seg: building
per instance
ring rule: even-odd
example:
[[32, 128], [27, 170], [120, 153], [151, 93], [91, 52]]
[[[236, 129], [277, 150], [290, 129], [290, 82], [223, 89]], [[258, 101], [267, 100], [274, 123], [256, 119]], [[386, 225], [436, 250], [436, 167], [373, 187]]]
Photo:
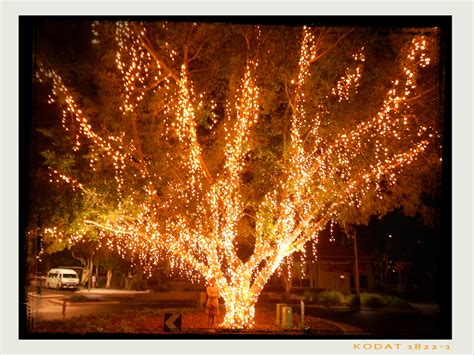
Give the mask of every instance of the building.
[[[321, 241], [318, 243], [317, 258], [313, 256], [312, 250], [306, 252], [306, 257], [303, 261], [298, 261], [299, 257], [296, 256], [292, 266], [291, 279], [287, 281], [283, 272], [281, 276], [274, 276], [271, 282], [271, 286], [281, 287], [285, 288], [287, 292], [291, 289], [299, 288], [323, 289], [339, 291], [345, 294], [355, 293], [355, 269], [356, 265], [355, 260], [354, 249], [352, 245], [326, 241]], [[373, 261], [372, 256], [359, 250], [358, 255], [359, 283], [361, 292], [373, 290], [374, 286]]]

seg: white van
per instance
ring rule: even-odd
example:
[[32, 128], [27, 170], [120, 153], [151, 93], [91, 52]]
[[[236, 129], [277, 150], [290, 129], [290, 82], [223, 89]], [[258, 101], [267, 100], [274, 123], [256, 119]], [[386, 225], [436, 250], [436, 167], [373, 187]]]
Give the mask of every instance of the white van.
[[64, 288], [77, 288], [79, 284], [79, 278], [77, 274], [74, 270], [70, 269], [56, 268], [52, 268], [48, 273], [46, 281], [46, 287], [59, 289]]

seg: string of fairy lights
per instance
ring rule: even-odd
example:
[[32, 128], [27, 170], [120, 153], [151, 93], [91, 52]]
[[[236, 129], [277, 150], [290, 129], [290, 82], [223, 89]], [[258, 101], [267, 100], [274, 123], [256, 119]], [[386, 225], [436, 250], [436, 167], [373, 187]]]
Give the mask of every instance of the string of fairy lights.
[[[337, 98], [338, 102], [348, 101], [351, 95], [351, 91], [354, 91], [354, 93], [357, 93], [357, 89], [360, 84], [360, 80], [362, 75], [362, 65], [359, 65], [354, 68], [347, 68], [345, 73], [337, 83], [336, 86], [332, 89], [331, 94]], [[365, 62], [364, 47], [362, 47], [360, 51], [352, 56], [354, 61]]]
[[[42, 80], [47, 79], [52, 86], [49, 102], [63, 107], [62, 124], [64, 129], [75, 136], [74, 149], [80, 152], [82, 139], [87, 139], [91, 168], [94, 172], [98, 163], [107, 159], [113, 166], [118, 201], [114, 211], [104, 218], [89, 218], [84, 220], [84, 228], [66, 236], [59, 227], [47, 228], [48, 233], [72, 245], [86, 239], [91, 228], [99, 231], [99, 246], [115, 250], [124, 258], [134, 258], [133, 263], [144, 265], [149, 276], [164, 260], [168, 260], [171, 269], [196, 282], [215, 278], [226, 305], [223, 327], [252, 327], [255, 314], [255, 304], [265, 284], [275, 272], [281, 274], [283, 265], [287, 266], [288, 277], [292, 276], [291, 266], [296, 259], [303, 265], [306, 259], [306, 243], [312, 241], [311, 251], [316, 259], [319, 235], [329, 222], [331, 241], [338, 215], [344, 208], [358, 208], [373, 195], [383, 200], [381, 183], [396, 184], [399, 171], [413, 163], [427, 148], [435, 132], [429, 127], [417, 124], [410, 110], [410, 100], [416, 91], [418, 68], [429, 66], [428, 41], [423, 35], [414, 37], [398, 79], [394, 81], [380, 109], [374, 116], [362, 121], [351, 129], [341, 131], [334, 137], [326, 137], [320, 132], [321, 122], [330, 114], [325, 102], [321, 102], [316, 113], [309, 115], [307, 108], [307, 84], [318, 52], [318, 41], [309, 27], [304, 27], [296, 77], [292, 82], [290, 141], [288, 158], [282, 179], [264, 198], [255, 217], [255, 246], [252, 254], [245, 263], [238, 256], [239, 222], [243, 217], [245, 202], [241, 192], [242, 176], [254, 129], [258, 123], [261, 101], [261, 91], [257, 84], [258, 60], [248, 58], [235, 96], [227, 102], [225, 113], [224, 163], [219, 173], [214, 176], [208, 170], [198, 138], [196, 112], [206, 106], [216, 109], [217, 104], [204, 94], [195, 94], [186, 59], [179, 65], [179, 53], [166, 41], [160, 50], [154, 50], [147, 26], [142, 23], [116, 22], [115, 27], [115, 63], [122, 85], [122, 120], [135, 126], [140, 107], [146, 100], [163, 99], [163, 129], [158, 138], [179, 149], [180, 154], [166, 153], [163, 158], [169, 163], [180, 167], [180, 176], [166, 185], [166, 198], [158, 198], [154, 184], [160, 179], [158, 172], [151, 173], [149, 164], [144, 161], [139, 133], [122, 132], [118, 135], [101, 136], [93, 127], [95, 121], [82, 112], [75, 97], [55, 71], [40, 65], [37, 75]], [[363, 75], [365, 49], [361, 48], [352, 55], [353, 62], [344, 72], [326, 97], [326, 101], [333, 97], [339, 103], [356, 97]], [[56, 169], [51, 169], [51, 183], [65, 182], [79, 190], [93, 193], [86, 185]], [[93, 44], [100, 45], [100, 22], [95, 22], [92, 28]], [[136, 186], [143, 186], [144, 194], [136, 190]], [[163, 31], [171, 25], [162, 23]], [[214, 115], [212, 125], [218, 125]], [[361, 170], [361, 159], [366, 161]]]

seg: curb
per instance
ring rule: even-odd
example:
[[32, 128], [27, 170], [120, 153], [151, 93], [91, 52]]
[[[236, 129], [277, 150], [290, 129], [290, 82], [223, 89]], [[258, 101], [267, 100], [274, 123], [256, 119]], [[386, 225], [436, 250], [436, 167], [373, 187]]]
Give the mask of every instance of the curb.
[[151, 293], [150, 290], [142, 291], [131, 291], [125, 290], [103, 289], [98, 288], [100, 289], [95, 288], [97, 289], [89, 289], [91, 290], [84, 289], [80, 289], [76, 291], [74, 291], [74, 294], [90, 294], [108, 296], [120, 297], [123, 296], [127, 297], [132, 297], [136, 295], [137, 294], [147, 294]]
[[64, 302], [68, 305], [75, 305], [79, 306], [86, 305], [99, 305], [116, 304], [120, 304], [120, 302], [118, 301], [99, 301], [79, 302], [72, 302], [68, 300], [50, 300], [51, 303], [55, 303], [63, 306]]
[[47, 294], [49, 295], [34, 293], [36, 292], [28, 292], [28, 297], [41, 298], [61, 298], [65, 296], [62, 294]]
[[323, 320], [323, 321], [338, 327], [343, 331], [343, 334], [358, 334], [356, 335], [365, 334], [369, 334], [364, 329], [333, 321], [322, 318], [319, 319]]

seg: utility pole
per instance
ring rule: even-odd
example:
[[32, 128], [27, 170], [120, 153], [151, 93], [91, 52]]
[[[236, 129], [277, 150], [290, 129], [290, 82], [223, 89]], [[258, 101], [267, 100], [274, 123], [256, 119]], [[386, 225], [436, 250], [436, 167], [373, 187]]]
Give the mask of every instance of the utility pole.
[[359, 276], [358, 255], [358, 250], [356, 232], [354, 229], [353, 234], [354, 252], [355, 262], [355, 266], [354, 264], [355, 270], [355, 278], [356, 298], [355, 303], [358, 309], [359, 307], [360, 309], [360, 287]]
[[354, 303], [355, 308], [361, 309], [360, 308], [361, 303], [360, 298], [360, 289], [359, 274], [358, 255], [357, 238], [356, 234], [356, 230], [354, 228], [348, 227], [344, 222], [343, 226], [345, 234], [353, 239], [354, 255], [354, 281], [356, 292]]
[[39, 269], [39, 265], [42, 248], [43, 238], [41, 231], [41, 220], [39, 216], [38, 215], [37, 223], [37, 227], [35, 228], [34, 239], [34, 247], [33, 247], [35, 255], [35, 261], [34, 274], [36, 285], [36, 292], [39, 296], [41, 293], [41, 282], [37, 277]]

